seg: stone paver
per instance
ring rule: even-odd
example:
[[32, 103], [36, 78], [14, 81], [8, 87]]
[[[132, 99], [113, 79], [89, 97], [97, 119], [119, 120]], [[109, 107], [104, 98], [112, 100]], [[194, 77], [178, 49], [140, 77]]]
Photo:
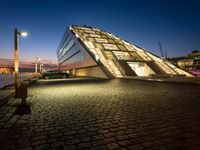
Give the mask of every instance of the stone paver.
[[29, 88], [29, 94], [28, 103], [32, 111], [24, 115], [15, 113], [20, 101], [19, 99], [12, 99], [5, 105], [0, 108], [0, 149], [5, 150], [10, 150], [14, 149], [18, 150], [27, 150], [31, 149], [38, 150], [45, 150], [49, 149], [56, 150], [83, 150], [87, 149], [98, 150], [174, 150], [200, 150], [200, 85], [160, 83], [140, 81], [116, 79], [111, 81], [105, 80], [86, 80], [68, 79], [66, 80], [52, 80], [48, 81], [40, 80]]

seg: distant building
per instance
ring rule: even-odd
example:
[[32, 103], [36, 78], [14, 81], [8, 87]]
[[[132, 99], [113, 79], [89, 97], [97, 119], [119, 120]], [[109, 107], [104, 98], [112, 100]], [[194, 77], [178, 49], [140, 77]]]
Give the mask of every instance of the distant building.
[[0, 67], [0, 74], [12, 74], [14, 70], [14, 68], [12, 67]]
[[85, 26], [78, 26], [74, 25], [67, 28], [61, 41], [57, 51], [57, 55], [59, 67], [60, 70], [66, 71], [70, 73], [70, 75], [77, 76], [87, 76], [107, 78], [119, 77], [130, 76], [164, 76], [175, 76], [184, 75], [190, 77], [194, 76], [192, 74], [177, 67], [167, 60], [159, 57], [152, 53], [131, 43], [120, 38], [116, 36], [111, 33], [100, 30], [96, 28]]
[[[0, 73], [7, 73], [12, 74], [14, 71], [14, 63], [12, 59], [4, 58], [0, 58]], [[35, 72], [35, 62], [33, 61], [28, 61], [20, 60], [19, 63], [19, 72], [22, 73], [31, 73]], [[39, 73], [40, 69], [44, 71], [47, 70], [58, 70], [58, 66], [57, 63], [53, 62], [50, 60], [42, 60], [38, 63], [38, 67], [37, 68]]]
[[172, 61], [176, 64], [181, 68], [188, 71], [193, 73], [194, 74], [200, 74], [200, 51], [196, 50], [194, 51], [186, 56], [187, 57], [181, 57], [169, 59]]

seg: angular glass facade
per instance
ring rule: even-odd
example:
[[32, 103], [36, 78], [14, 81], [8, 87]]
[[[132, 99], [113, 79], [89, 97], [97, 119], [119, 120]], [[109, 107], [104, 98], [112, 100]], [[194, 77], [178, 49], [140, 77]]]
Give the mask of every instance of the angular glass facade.
[[70, 26], [66, 31], [61, 42], [57, 51], [58, 60], [60, 69], [72, 72], [72, 75], [78, 76], [81, 75], [87, 76], [112, 77], [135, 76], [149, 76], [158, 74], [174, 76], [172, 75], [183, 75], [187, 76], [192, 77], [193, 75], [175, 66], [171, 63], [166, 60], [159, 57], [155, 55], [150, 52], [130, 43], [108, 32], [103, 31], [96, 28], [89, 27], [75, 26]]

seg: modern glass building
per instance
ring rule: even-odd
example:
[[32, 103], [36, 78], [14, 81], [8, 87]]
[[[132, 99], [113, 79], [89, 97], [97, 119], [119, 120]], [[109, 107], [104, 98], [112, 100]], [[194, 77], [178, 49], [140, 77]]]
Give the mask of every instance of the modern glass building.
[[192, 77], [193, 75], [175, 66], [170, 62], [165, 59], [155, 55], [154, 54], [120, 38], [116, 36], [111, 33], [100, 30], [96, 28], [84, 26], [78, 26], [74, 25], [67, 28], [57, 50], [57, 56], [60, 70], [67, 71], [73, 76], [86, 76], [108, 78], [130, 76], [155, 76], [159, 77], [176, 76], [183, 75], [188, 77]]

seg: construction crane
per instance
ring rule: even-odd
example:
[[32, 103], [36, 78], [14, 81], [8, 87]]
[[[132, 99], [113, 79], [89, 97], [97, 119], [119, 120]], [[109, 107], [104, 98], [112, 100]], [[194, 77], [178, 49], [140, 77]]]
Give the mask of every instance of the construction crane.
[[161, 44], [160, 40], [159, 42], [159, 46], [161, 54], [161, 57], [164, 58], [163, 50]]

